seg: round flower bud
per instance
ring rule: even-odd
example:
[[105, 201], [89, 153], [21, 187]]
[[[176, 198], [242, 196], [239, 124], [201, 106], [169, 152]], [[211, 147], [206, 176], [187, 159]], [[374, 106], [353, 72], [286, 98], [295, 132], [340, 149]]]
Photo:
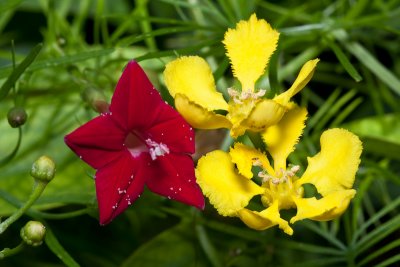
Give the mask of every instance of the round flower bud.
[[96, 89], [92, 88], [87, 88], [83, 91], [82, 96], [83, 100], [87, 102], [93, 110], [94, 110], [99, 113], [103, 113], [108, 112], [109, 105], [107, 102], [105, 95], [100, 91]]
[[42, 181], [48, 182], [52, 180], [55, 174], [55, 170], [56, 170], [54, 161], [50, 158], [46, 156], [41, 156], [40, 158], [36, 160], [33, 164], [30, 172], [31, 176]]
[[45, 236], [46, 230], [45, 226], [40, 222], [36, 221], [30, 221], [21, 229], [20, 233], [21, 237], [26, 244], [33, 246], [37, 246], [41, 245]]
[[11, 127], [15, 128], [19, 127], [25, 123], [27, 119], [27, 114], [23, 108], [21, 107], [14, 107], [10, 109], [7, 115], [8, 121]]

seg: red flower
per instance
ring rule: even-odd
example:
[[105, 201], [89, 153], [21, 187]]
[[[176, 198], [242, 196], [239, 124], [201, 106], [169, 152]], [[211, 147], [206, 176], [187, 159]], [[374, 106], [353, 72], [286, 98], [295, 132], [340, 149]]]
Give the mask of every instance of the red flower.
[[139, 65], [135, 61], [129, 62], [118, 83], [109, 108], [109, 112], [104, 113], [83, 125], [65, 137], [66, 144], [84, 161], [97, 170], [95, 178], [96, 190], [99, 209], [100, 224], [107, 224], [134, 202], [141, 194], [145, 185], [153, 192], [198, 208], [204, 209], [204, 198], [195, 180], [193, 160], [189, 154], [194, 153], [194, 131], [184, 119], [170, 106], [164, 102]]

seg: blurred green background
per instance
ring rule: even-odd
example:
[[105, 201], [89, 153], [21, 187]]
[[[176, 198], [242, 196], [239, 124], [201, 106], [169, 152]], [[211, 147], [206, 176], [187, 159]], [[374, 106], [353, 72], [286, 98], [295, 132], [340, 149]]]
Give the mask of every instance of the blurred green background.
[[[31, 191], [34, 180], [28, 175], [33, 161], [41, 155], [51, 156], [57, 164], [57, 174], [44, 193], [29, 211], [0, 236], [0, 249], [17, 246], [20, 241], [19, 230], [31, 218], [44, 222], [47, 228], [46, 242], [38, 248], [28, 247], [17, 255], [0, 260], [0, 266], [212, 266], [394, 266], [400, 266], [400, 96], [400, 0], [279, 1], [245, 0], [141, 0], [121, 1], [101, 0], [61, 1], [39, 0], [0, 0], [0, 215], [3, 220], [25, 202]], [[147, 192], [129, 209], [107, 226], [98, 226], [93, 178], [94, 170], [81, 161], [63, 143], [64, 135], [97, 115], [86, 100], [87, 93], [94, 89], [110, 98], [124, 65], [131, 59], [138, 60], [166, 101], [173, 103], [163, 84], [162, 73], [166, 63], [180, 55], [201, 55], [211, 64], [219, 88], [223, 90], [232, 85], [233, 79], [222, 41], [224, 32], [242, 19], [247, 19], [253, 13], [266, 20], [281, 33], [278, 48], [270, 62], [269, 70], [257, 83], [271, 96], [288, 88], [302, 65], [308, 60], [317, 57], [321, 59], [313, 78], [306, 88], [295, 99], [299, 104], [308, 108], [310, 114], [302, 140], [290, 158], [293, 163], [306, 166], [306, 157], [319, 152], [319, 138], [323, 130], [333, 127], [344, 127], [359, 135], [363, 141], [364, 151], [355, 186], [357, 194], [347, 212], [340, 218], [331, 222], [302, 221], [294, 224], [294, 236], [288, 236], [276, 228], [260, 232], [246, 228], [238, 218], [222, 218], [210, 205], [202, 212]], [[198, 156], [205, 151], [219, 148], [228, 149], [231, 142], [224, 130], [197, 133]], [[7, 121], [7, 112], [14, 106], [24, 107], [29, 119], [20, 129], [11, 128]]]

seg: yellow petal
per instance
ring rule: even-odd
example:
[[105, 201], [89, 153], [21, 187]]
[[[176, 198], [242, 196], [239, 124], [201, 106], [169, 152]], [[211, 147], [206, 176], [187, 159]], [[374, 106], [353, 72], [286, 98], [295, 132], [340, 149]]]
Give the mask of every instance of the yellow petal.
[[230, 149], [229, 153], [232, 159], [232, 162], [235, 163], [240, 174], [249, 179], [253, 177], [252, 169], [254, 161], [258, 160], [262, 163], [262, 167], [268, 170], [268, 172], [273, 171], [273, 170], [269, 163], [268, 159], [264, 153], [258, 150], [244, 145], [240, 143], [235, 143], [234, 147]]
[[307, 115], [307, 110], [304, 108], [297, 107], [288, 111], [278, 123], [266, 129], [262, 134], [263, 140], [267, 144], [269, 153], [273, 157], [274, 161], [274, 170], [286, 169], [286, 160], [289, 154], [294, 150], [294, 146], [298, 143], [299, 137], [300, 137], [305, 126], [304, 122], [305, 122]]
[[356, 172], [360, 162], [360, 157], [362, 150], [362, 144], [358, 137], [347, 130], [335, 128], [325, 131], [321, 136], [320, 142], [321, 144], [321, 150], [318, 154], [311, 158], [308, 158], [308, 166], [301, 179], [296, 181], [296, 187], [306, 183], [314, 184], [320, 194], [326, 196], [332, 192], [349, 189], [353, 186]]
[[191, 101], [210, 111], [213, 110], [227, 110], [228, 106], [221, 93], [217, 92], [211, 69], [205, 60], [197, 56], [184, 56], [168, 63], [164, 71], [164, 77], [166, 85], [171, 95], [175, 98], [176, 94], [183, 94]]
[[238, 215], [243, 222], [249, 227], [256, 230], [264, 230], [274, 226], [278, 225], [280, 229], [282, 229], [286, 234], [291, 235], [293, 234], [293, 229], [289, 226], [288, 222], [280, 218], [280, 214], [278, 208], [278, 202], [274, 202], [271, 206], [264, 210], [260, 212], [250, 210], [246, 209], [243, 209], [238, 212]]
[[355, 196], [356, 191], [352, 189], [347, 190], [343, 190], [334, 192], [322, 198], [317, 200], [315, 197], [311, 198], [294, 198], [297, 208], [297, 212], [296, 216], [292, 217], [290, 221], [291, 223], [308, 218], [313, 220], [324, 221], [331, 220], [341, 215], [347, 208], [351, 199]]
[[263, 74], [273, 52], [275, 51], [279, 37], [279, 33], [271, 28], [271, 26], [263, 19], [258, 20], [255, 14], [253, 14], [248, 21], [242, 21], [238, 22], [235, 29], [229, 29], [225, 34], [223, 42], [227, 50], [227, 55], [231, 61], [234, 76], [241, 82], [243, 91], [248, 90], [254, 91], [254, 85], [258, 78]]
[[197, 181], [205, 195], [209, 198], [210, 202], [222, 216], [237, 216], [237, 212], [247, 206], [250, 200], [255, 196], [263, 193], [264, 189], [241, 175], [237, 174], [229, 154], [220, 150], [216, 150], [207, 154], [200, 159], [196, 168], [196, 173]]
[[200, 129], [208, 129], [229, 128], [231, 127], [231, 123], [226, 117], [207, 110], [201, 106], [196, 104], [192, 102], [185, 96], [181, 94], [175, 94], [175, 106], [178, 111], [192, 127]]
[[315, 60], [310, 60], [304, 64], [299, 73], [296, 79], [293, 84], [288, 90], [281, 94], [275, 97], [274, 100], [283, 105], [284, 105], [285, 107], [292, 97], [305, 87], [312, 77], [319, 59], [313, 59]]
[[247, 129], [255, 132], [259, 132], [264, 130], [272, 125], [278, 123], [286, 112], [286, 108], [272, 100], [268, 99], [264, 99], [257, 102], [247, 117], [243, 119], [240, 123], [233, 124], [231, 132], [233, 137], [241, 136]]

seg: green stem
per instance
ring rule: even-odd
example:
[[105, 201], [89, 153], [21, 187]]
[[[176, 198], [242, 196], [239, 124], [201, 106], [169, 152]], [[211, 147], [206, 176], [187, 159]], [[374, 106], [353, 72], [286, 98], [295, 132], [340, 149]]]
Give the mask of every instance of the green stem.
[[0, 224], [0, 234], [2, 234], [9, 226], [23, 215], [33, 204], [40, 196], [45, 188], [47, 184], [47, 183], [40, 181], [35, 181], [35, 185], [34, 186], [33, 191], [28, 200], [24, 205], [8, 218]]
[[0, 251], [0, 259], [2, 259], [6, 257], [14, 255], [18, 253], [24, 248], [25, 244], [24, 242], [21, 242], [17, 247], [13, 248], [4, 248], [4, 249]]
[[2, 166], [6, 164], [12, 159], [14, 158], [14, 157], [17, 153], [19, 149], [22, 139], [22, 131], [21, 127], [18, 127], [18, 138], [17, 143], [13, 151], [3, 159], [0, 160], [0, 166]]

